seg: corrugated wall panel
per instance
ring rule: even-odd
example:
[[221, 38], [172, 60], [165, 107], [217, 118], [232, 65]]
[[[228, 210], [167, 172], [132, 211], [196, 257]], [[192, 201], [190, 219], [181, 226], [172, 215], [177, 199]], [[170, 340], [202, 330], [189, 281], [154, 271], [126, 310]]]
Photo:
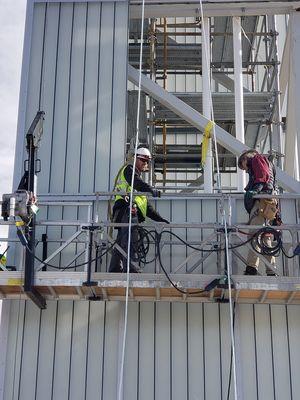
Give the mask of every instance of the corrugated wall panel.
[[[112, 302], [63, 301], [49, 302], [48, 309], [41, 312], [31, 302], [13, 301], [10, 325], [12, 332], [8, 342], [7, 363], [5, 382], [5, 399], [21, 400], [44, 399], [117, 399], [117, 394], [124, 321], [124, 303]], [[226, 399], [229, 383], [231, 346], [230, 341], [229, 304], [141, 303], [129, 303], [127, 345], [125, 355], [124, 390], [124, 400], [178, 400], [208, 399], [213, 400]], [[236, 305], [235, 330], [238, 337], [236, 348], [239, 399], [296, 399], [298, 394], [298, 386], [300, 310], [298, 306], [260, 305], [245, 305]], [[233, 381], [231, 381], [230, 399], [233, 399]]]
[[[38, 176], [38, 193], [64, 194], [91, 193], [97, 190], [107, 190], [111, 189], [115, 174], [124, 160], [126, 121], [127, 51], [128, 4], [125, 0], [120, 2], [69, 2], [33, 3], [32, 34], [31, 43], [28, 48], [29, 68], [26, 97], [25, 130], [28, 129], [38, 109], [45, 111], [44, 131], [38, 155], [42, 163], [42, 169]], [[79, 219], [88, 221], [88, 207], [65, 206], [42, 207], [37, 219], [62, 220]], [[38, 228], [36, 237], [40, 241], [42, 233], [46, 233], [50, 239], [69, 238], [77, 229], [73, 227], [52, 228]], [[74, 245], [72, 244], [53, 260], [53, 264], [66, 264], [85, 248], [84, 244]], [[49, 243], [49, 254], [58, 247], [59, 243]], [[23, 142], [25, 132], [18, 132], [18, 139]], [[41, 256], [41, 244], [37, 248], [37, 253]], [[16, 167], [21, 168], [20, 160], [16, 160]], [[78, 262], [84, 261], [84, 256], [80, 256]], [[24, 159], [27, 158], [24, 148]], [[17, 259], [16, 264], [21, 264]]]

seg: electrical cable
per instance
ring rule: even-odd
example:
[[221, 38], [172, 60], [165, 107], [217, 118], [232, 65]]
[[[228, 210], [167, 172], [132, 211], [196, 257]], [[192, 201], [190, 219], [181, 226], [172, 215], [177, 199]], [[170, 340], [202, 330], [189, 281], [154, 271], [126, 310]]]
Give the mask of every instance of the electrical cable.
[[[33, 251], [29, 248], [27, 244], [25, 244], [26, 249], [32, 254], [35, 259], [45, 266], [47, 266], [54, 269], [60, 270], [64, 270], [76, 268], [86, 265], [90, 262], [88, 261], [84, 262], [81, 263], [74, 266], [59, 267], [59, 266], [48, 263], [47, 263], [39, 258], [39, 257], [35, 255]], [[110, 251], [115, 245], [117, 241], [116, 239], [105, 251], [98, 256], [89, 261], [91, 262], [94, 262], [99, 259], [100, 259]]]
[[[256, 231], [251, 240], [251, 246], [257, 253], [262, 254], [268, 256], [278, 256], [279, 253], [283, 246], [282, 241], [282, 237], [281, 232], [275, 229], [268, 226], [266, 226]], [[270, 238], [272, 235], [272, 241]]]
[[[188, 247], [197, 251], [204, 252], [218, 252], [226, 250], [226, 248], [222, 248], [206, 249], [198, 248], [190, 244], [181, 238], [176, 234], [174, 232], [167, 230], [169, 231], [164, 231], [162, 232], [163, 234], [166, 233], [173, 235], [175, 237], [183, 243]], [[231, 249], [235, 249], [241, 247], [250, 242], [253, 238], [252, 236], [251, 238], [247, 240], [236, 245], [235, 245], [228, 247], [231, 251]]]
[[192, 292], [187, 291], [180, 288], [172, 281], [163, 265], [161, 257], [160, 247], [161, 233], [160, 234], [156, 233], [157, 237], [156, 244], [159, 263], [165, 275], [172, 286], [178, 291], [183, 294], [191, 295], [198, 294], [206, 292], [205, 290], [192, 291]]

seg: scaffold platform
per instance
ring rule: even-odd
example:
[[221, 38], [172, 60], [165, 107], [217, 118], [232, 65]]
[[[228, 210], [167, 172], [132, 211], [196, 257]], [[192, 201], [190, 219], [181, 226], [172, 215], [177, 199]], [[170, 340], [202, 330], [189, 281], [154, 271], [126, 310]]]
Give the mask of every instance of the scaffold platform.
[[[126, 274], [98, 273], [91, 274], [95, 286], [84, 286], [87, 276], [86, 272], [53, 272], [43, 271], [35, 274], [35, 290], [47, 300], [88, 300], [111, 301], [124, 301], [126, 294]], [[184, 295], [171, 286], [164, 274], [141, 274], [130, 274], [129, 293], [129, 301], [138, 301], [197, 302], [228, 302], [228, 288], [216, 288], [209, 291], [199, 292], [215, 279], [222, 278], [222, 275], [199, 275], [171, 274], [170, 277], [179, 288], [190, 293]], [[282, 277], [250, 276], [232, 275], [232, 298], [239, 303], [296, 304], [300, 304], [300, 277]], [[23, 290], [23, 272], [12, 272], [2, 271], [0, 275], [0, 295], [2, 299], [28, 299]]]

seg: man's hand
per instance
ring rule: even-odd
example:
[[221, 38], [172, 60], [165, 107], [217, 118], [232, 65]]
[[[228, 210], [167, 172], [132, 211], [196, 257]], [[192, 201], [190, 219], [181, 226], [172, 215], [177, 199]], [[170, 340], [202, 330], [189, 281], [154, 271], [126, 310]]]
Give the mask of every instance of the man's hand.
[[254, 197], [254, 196], [258, 194], [258, 192], [254, 190], [248, 190], [247, 192], [246, 190], [245, 197], [250, 200]]
[[153, 189], [152, 192], [152, 196], [155, 198], [160, 198], [161, 196], [161, 191], [157, 189]]

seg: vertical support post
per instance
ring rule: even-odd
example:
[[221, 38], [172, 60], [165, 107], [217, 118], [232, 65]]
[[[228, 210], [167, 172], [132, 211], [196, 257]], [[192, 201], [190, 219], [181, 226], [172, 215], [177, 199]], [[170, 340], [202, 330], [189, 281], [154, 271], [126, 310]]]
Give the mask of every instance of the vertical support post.
[[[28, 243], [26, 248], [25, 257], [24, 289], [24, 291], [31, 300], [41, 309], [46, 309], [46, 301], [34, 287], [34, 281], [35, 241], [35, 227], [36, 221], [35, 214], [32, 214], [30, 222], [26, 227], [25, 233]], [[42, 134], [42, 124], [44, 115], [44, 111], [39, 111], [36, 115], [32, 123], [26, 136], [28, 156], [28, 182], [27, 189], [31, 194], [36, 195], [36, 177], [35, 173], [36, 165], [36, 150]]]
[[[233, 36], [234, 58], [234, 81], [235, 103], [235, 124], [236, 138], [243, 143], [245, 143], [244, 122], [244, 113], [243, 90], [242, 67], [242, 48], [241, 25], [241, 17], [233, 17]], [[239, 191], [243, 191], [245, 184], [245, 172], [239, 169], [238, 168], [237, 175], [238, 180], [237, 185]]]
[[[34, 260], [35, 238], [35, 216], [33, 215], [30, 222], [26, 228], [26, 234], [28, 241], [28, 248], [26, 248], [25, 269], [24, 284], [24, 288], [25, 292], [30, 291], [33, 284], [34, 278]], [[28, 192], [34, 193], [35, 166], [35, 150], [33, 142], [33, 135], [29, 135], [28, 140], [28, 150], [29, 154], [28, 165]]]
[[97, 286], [97, 281], [93, 281], [91, 280], [92, 274], [92, 262], [94, 239], [94, 233], [98, 228], [99, 227], [93, 225], [93, 222], [90, 226], [86, 226], [82, 227], [82, 229], [87, 231], [89, 237], [88, 250], [87, 272], [87, 279], [84, 283], [83, 281], [83, 286], [87, 286], [89, 287], [93, 286]]
[[299, 118], [300, 96], [300, 79], [298, 71], [300, 63], [300, 11], [295, 11], [290, 14], [290, 54], [289, 69], [288, 92], [287, 119], [287, 128], [285, 138], [285, 154], [287, 155], [285, 159], [285, 169], [288, 174], [299, 180], [300, 143], [300, 122]]
[[[47, 240], [47, 234], [42, 234], [42, 246], [43, 244], [42, 251], [42, 259], [43, 261], [47, 259], [48, 255], [47, 256], [48, 251]], [[47, 266], [45, 264], [42, 268], [42, 271], [46, 271], [47, 270]]]
[[[150, 46], [149, 45], [150, 51], [150, 79], [154, 82], [156, 82], [156, 18], [151, 18], [150, 21], [150, 25], [149, 34], [148, 38]], [[153, 154], [155, 131], [155, 112], [154, 99], [150, 96], [149, 103], [150, 112], [149, 121], [150, 124], [149, 129], [149, 147], [151, 154]], [[152, 163], [150, 163], [149, 168], [149, 183], [152, 185], [154, 182], [154, 169]]]
[[[203, 115], [210, 120], [211, 118], [211, 92], [210, 61], [211, 57], [210, 44], [210, 39], [209, 18], [205, 16], [202, 21], [202, 80], [203, 102]], [[213, 183], [212, 160], [212, 141], [210, 138], [209, 142], [204, 170], [204, 191], [207, 193], [213, 193]]]
[[[270, 54], [270, 59], [274, 60], [275, 64], [273, 68], [273, 76], [272, 80], [273, 84], [270, 89], [274, 91], [275, 97], [273, 119], [275, 119], [275, 123], [271, 120], [272, 149], [282, 155], [282, 127], [281, 122], [282, 118], [281, 111], [281, 102], [280, 97], [281, 97], [279, 81], [279, 69], [277, 64], [278, 60], [278, 45], [276, 23], [276, 16], [272, 15], [268, 16], [268, 25], [269, 29], [273, 34], [272, 39], [273, 43], [272, 50], [272, 54]], [[277, 157], [277, 164], [281, 169], [283, 161], [281, 157]]]

